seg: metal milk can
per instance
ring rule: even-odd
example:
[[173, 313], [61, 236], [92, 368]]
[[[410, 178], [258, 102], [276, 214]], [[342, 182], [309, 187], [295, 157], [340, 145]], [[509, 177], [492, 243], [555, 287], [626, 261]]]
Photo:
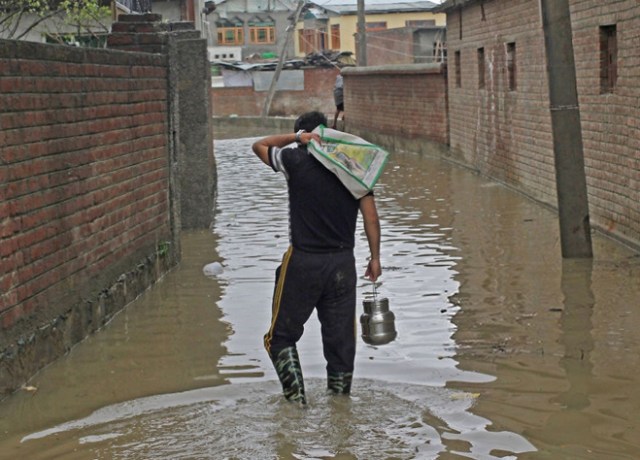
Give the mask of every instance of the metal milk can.
[[360, 320], [362, 328], [362, 338], [365, 343], [372, 345], [383, 345], [392, 341], [396, 338], [397, 334], [395, 327], [395, 315], [389, 309], [389, 303], [386, 297], [377, 298], [374, 286], [374, 294], [373, 299], [367, 299], [363, 300], [364, 313], [361, 315]]

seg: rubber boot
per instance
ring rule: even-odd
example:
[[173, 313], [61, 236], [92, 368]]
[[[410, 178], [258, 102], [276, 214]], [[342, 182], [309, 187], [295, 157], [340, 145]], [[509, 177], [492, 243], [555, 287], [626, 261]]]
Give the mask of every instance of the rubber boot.
[[273, 362], [274, 366], [283, 389], [283, 393], [286, 399], [292, 401], [302, 404], [306, 404], [304, 384], [301, 367], [296, 347], [288, 347], [281, 350]]
[[328, 372], [328, 381], [327, 388], [330, 393], [334, 394], [338, 394], [349, 395], [350, 393], [353, 373], [349, 372]]

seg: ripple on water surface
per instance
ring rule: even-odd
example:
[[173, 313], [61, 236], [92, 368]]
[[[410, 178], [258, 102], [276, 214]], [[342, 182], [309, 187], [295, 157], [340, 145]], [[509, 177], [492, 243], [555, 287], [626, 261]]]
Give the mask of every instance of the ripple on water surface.
[[275, 382], [230, 385], [141, 399], [103, 408], [86, 418], [66, 423], [45, 431], [32, 434], [23, 440], [28, 445], [46, 445], [55, 437], [56, 451], [72, 458], [77, 450], [76, 439], [91, 452], [92, 458], [135, 459], [147, 458], [160, 459], [364, 459], [372, 460], [436, 458], [443, 449], [443, 442], [456, 442], [461, 446], [475, 445], [475, 457], [496, 458], [481, 450], [481, 445], [512, 452], [531, 450], [532, 446], [519, 437], [508, 433], [469, 431], [470, 427], [484, 426], [488, 422], [467, 413], [474, 396], [441, 389], [406, 384], [384, 385], [375, 381], [359, 379], [354, 397], [348, 398], [324, 394], [325, 381], [311, 379], [307, 382], [309, 397], [309, 406], [303, 407], [283, 401]]
[[[484, 187], [479, 177], [429, 158], [408, 154], [393, 155], [376, 191], [383, 235], [382, 254], [384, 274], [377, 288], [396, 315], [397, 340], [376, 348], [359, 341], [352, 399], [325, 396], [325, 367], [317, 319], [311, 318], [299, 347], [310, 403], [304, 411], [282, 400], [277, 379], [261, 342], [270, 321], [274, 271], [288, 246], [287, 192], [284, 178], [259, 162], [250, 150], [252, 138], [215, 142], [219, 181], [214, 233], [196, 241], [192, 234], [183, 235], [183, 263], [105, 328], [33, 379], [39, 390], [35, 395], [18, 394], [0, 407], [0, 459], [213, 459], [217, 460], [324, 459], [548, 459], [573, 458], [635, 458], [637, 452], [638, 360], [638, 258], [614, 259], [615, 250], [601, 250], [612, 262], [598, 261], [584, 274], [559, 262], [556, 216], [502, 187]], [[357, 227], [356, 259], [360, 276], [364, 272], [368, 250], [361, 221]], [[222, 268], [213, 279], [203, 276], [203, 265], [217, 261]], [[372, 295], [373, 284], [359, 278], [358, 299]]]

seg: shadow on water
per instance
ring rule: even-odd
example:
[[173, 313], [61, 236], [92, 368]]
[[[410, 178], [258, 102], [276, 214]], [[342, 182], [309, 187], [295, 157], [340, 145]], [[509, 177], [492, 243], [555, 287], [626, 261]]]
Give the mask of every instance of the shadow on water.
[[[257, 161], [250, 151], [251, 139], [216, 140], [219, 181], [214, 232], [187, 232], [183, 237], [183, 264], [116, 317], [105, 329], [73, 349], [69, 355], [45, 369], [29, 383], [37, 392], [20, 391], [0, 404], [0, 458], [50, 459], [384, 459], [635, 459], [640, 450], [638, 341], [640, 258], [605, 239], [594, 237], [594, 261], [561, 261], [555, 214], [500, 186], [438, 160], [410, 154], [394, 154], [376, 192], [383, 228], [383, 277], [379, 292], [389, 298], [399, 335], [393, 343], [375, 348], [360, 342], [352, 398], [327, 397], [318, 321], [313, 317], [299, 346], [309, 397], [307, 409], [283, 402], [277, 380], [261, 341], [268, 326], [274, 271], [289, 243], [285, 180]], [[368, 253], [363, 228], [359, 222], [356, 254], [359, 272], [363, 274]], [[203, 276], [202, 266], [218, 261], [224, 269], [214, 279]], [[362, 278], [357, 288], [361, 300], [373, 287]]]

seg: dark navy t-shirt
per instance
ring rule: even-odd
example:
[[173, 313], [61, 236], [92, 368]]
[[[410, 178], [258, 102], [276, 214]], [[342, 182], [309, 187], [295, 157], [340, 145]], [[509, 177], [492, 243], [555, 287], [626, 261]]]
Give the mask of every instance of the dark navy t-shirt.
[[288, 183], [290, 214], [290, 233], [291, 243], [294, 248], [309, 252], [333, 252], [353, 249], [355, 242], [355, 232], [359, 203], [334, 174], [327, 169], [304, 148], [288, 148], [280, 149], [271, 147], [269, 151], [269, 159], [273, 169], [284, 173]]

